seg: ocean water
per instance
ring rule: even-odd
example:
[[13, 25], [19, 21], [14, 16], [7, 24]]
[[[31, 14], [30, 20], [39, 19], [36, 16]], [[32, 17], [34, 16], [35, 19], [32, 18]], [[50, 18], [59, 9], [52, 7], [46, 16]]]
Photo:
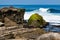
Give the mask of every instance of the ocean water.
[[43, 28], [47, 31], [49, 31], [60, 32], [60, 28], [51, 26], [54, 25], [60, 25], [60, 5], [0, 5], [0, 8], [14, 6], [12, 7], [18, 8], [22, 8], [26, 9], [24, 17], [24, 20], [28, 20], [31, 15], [35, 13], [37, 13], [42, 16], [43, 16], [44, 20], [48, 22], [49, 22], [49, 25], [45, 27], [47, 28]]

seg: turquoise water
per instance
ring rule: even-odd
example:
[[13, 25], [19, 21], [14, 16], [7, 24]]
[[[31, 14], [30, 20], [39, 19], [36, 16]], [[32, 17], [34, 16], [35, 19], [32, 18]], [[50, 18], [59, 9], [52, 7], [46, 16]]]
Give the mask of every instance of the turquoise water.
[[59, 9], [60, 11], [60, 5], [0, 5], [0, 8], [13, 6], [13, 7], [20, 8], [24, 8], [28, 11], [37, 10], [35, 9], [44, 8], [48, 8], [55, 9]]

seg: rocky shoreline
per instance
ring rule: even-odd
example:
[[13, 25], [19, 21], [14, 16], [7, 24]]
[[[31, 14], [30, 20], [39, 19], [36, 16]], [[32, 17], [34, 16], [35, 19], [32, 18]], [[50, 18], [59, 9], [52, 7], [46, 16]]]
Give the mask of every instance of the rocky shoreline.
[[[47, 32], [43, 29], [46, 28], [47, 25], [49, 27], [49, 26], [54, 26], [55, 27], [55, 26], [60, 26], [60, 25], [49, 25], [49, 22], [46, 22], [41, 15], [40, 15], [37, 13], [34, 14], [29, 18], [28, 22], [24, 20], [24, 13], [25, 13], [25, 9], [22, 9], [20, 8], [19, 10], [18, 8], [10, 7], [9, 8], [2, 8], [2, 9], [0, 9], [0, 21], [1, 23], [0, 23], [0, 40], [60, 40], [60, 34], [59, 33], [54, 33], [54, 32], [52, 32], [49, 30], [49, 32]], [[57, 35], [55, 36], [55, 35]], [[48, 25], [49, 25], [49, 26]], [[52, 29], [52, 28], [51, 28]], [[56, 37], [57, 36], [57, 37]], [[53, 39], [54, 38], [54, 39]]]

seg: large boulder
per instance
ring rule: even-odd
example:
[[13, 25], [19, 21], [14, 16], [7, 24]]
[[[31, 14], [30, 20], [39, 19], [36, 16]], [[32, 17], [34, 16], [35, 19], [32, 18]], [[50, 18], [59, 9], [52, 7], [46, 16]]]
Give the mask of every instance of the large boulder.
[[58, 33], [54, 33], [50, 32], [52, 33], [48, 33], [40, 35], [36, 40], [60, 40], [60, 34]]
[[7, 8], [9, 7], [5, 7], [1, 9], [0, 10], [0, 22], [4, 23], [6, 27], [15, 26], [17, 26], [19, 24], [20, 27], [20, 23], [23, 27], [23, 23], [25, 10], [26, 9], [20, 8], [21, 9], [12, 7]]
[[32, 15], [31, 16], [28, 21], [28, 25], [30, 26], [37, 27], [41, 27], [45, 26], [46, 22], [41, 15], [40, 15], [36, 13]]

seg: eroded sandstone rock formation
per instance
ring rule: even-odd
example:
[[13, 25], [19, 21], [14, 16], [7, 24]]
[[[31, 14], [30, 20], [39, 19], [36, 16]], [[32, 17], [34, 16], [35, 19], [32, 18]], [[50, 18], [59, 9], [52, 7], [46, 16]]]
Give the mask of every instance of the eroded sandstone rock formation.
[[8, 27], [11, 26], [16, 26], [21, 24], [22, 25], [23, 24], [24, 16], [25, 9], [18, 9], [13, 7], [5, 8], [7, 7], [0, 9], [0, 22], [2, 22], [6, 24], [4, 25]]

